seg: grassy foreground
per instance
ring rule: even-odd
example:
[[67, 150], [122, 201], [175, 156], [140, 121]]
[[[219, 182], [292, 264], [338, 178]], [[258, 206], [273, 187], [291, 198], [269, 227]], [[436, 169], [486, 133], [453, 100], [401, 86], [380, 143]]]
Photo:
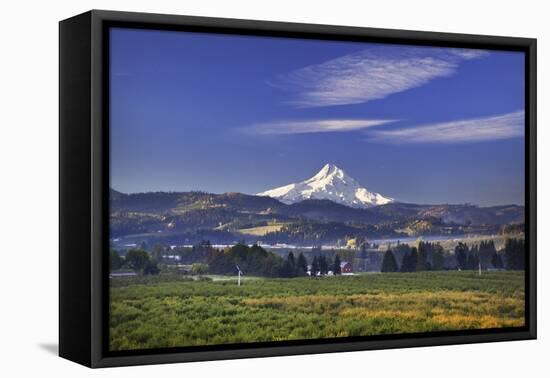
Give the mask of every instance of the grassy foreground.
[[184, 281], [175, 277], [144, 280], [114, 279], [111, 284], [110, 332], [110, 350], [122, 350], [300, 339], [309, 339], [435, 331], [520, 326], [524, 325], [524, 272], [497, 272], [485, 273], [480, 276], [473, 272], [419, 272], [415, 273], [393, 273], [315, 278], [270, 279], [253, 280], [249, 278], [239, 288], [234, 281]]

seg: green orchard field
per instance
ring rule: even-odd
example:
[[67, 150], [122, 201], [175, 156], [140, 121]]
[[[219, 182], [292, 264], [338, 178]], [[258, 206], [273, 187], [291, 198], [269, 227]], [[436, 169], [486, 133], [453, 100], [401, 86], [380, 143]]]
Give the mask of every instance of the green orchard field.
[[475, 272], [444, 272], [391, 273], [311, 278], [269, 279], [246, 277], [239, 288], [234, 277], [216, 277], [212, 280], [193, 280], [167, 275], [140, 277], [119, 277], [111, 279], [110, 332], [110, 349], [114, 351], [140, 349], [270, 341], [328, 338], [422, 332], [524, 326], [524, 273], [519, 271], [485, 272], [480, 276]]

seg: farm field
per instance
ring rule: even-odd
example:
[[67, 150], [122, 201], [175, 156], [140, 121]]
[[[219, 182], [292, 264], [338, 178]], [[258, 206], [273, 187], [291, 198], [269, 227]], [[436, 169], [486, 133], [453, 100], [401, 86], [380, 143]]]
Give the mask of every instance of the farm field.
[[259, 236], [263, 236], [271, 232], [276, 232], [281, 230], [286, 224], [286, 223], [275, 222], [269, 224], [265, 226], [260, 226], [249, 228], [245, 228], [238, 230], [240, 233], [245, 234]]
[[480, 276], [475, 272], [441, 272], [392, 273], [310, 278], [273, 279], [246, 277], [240, 288], [233, 277], [196, 280], [184, 279], [177, 276], [119, 277], [111, 279], [110, 334], [110, 349], [114, 351], [122, 350], [322, 338], [505, 327], [524, 326], [524, 275], [523, 271], [485, 272]]

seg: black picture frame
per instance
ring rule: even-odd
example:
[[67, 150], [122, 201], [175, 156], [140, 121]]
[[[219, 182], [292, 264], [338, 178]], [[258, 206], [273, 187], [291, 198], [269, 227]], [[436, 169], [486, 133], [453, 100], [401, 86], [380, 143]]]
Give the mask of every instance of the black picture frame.
[[[102, 367], [273, 356], [472, 343], [535, 339], [536, 333], [536, 39], [396, 30], [183, 16], [93, 10], [60, 22], [59, 83], [60, 170], [59, 279], [59, 356], [90, 367]], [[109, 104], [108, 53], [107, 29], [114, 26], [140, 28], [312, 39], [357, 41], [521, 51], [525, 52], [525, 141], [526, 235], [527, 257], [525, 291], [526, 297], [526, 326], [519, 328], [440, 332], [338, 339], [189, 347], [129, 352], [109, 352], [107, 346], [108, 326], [108, 264], [109, 158], [108, 108]]]

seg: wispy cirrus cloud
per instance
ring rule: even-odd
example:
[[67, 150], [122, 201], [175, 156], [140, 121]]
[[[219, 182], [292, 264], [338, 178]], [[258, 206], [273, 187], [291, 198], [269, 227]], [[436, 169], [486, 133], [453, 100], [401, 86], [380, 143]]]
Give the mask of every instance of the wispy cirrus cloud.
[[345, 132], [359, 130], [386, 124], [395, 120], [373, 119], [325, 119], [323, 120], [311, 120], [289, 121], [282, 121], [259, 123], [246, 127], [240, 128], [239, 130], [248, 134], [261, 135], [280, 135], [301, 134], [316, 133], [339, 132]]
[[343, 56], [320, 64], [305, 67], [280, 76], [268, 83], [273, 86], [292, 93], [293, 99], [289, 102], [297, 107], [317, 107], [363, 103], [373, 100], [384, 98], [392, 94], [402, 92], [425, 84], [434, 79], [453, 75], [458, 70], [459, 62], [479, 58], [489, 53], [487, 51], [467, 49], [404, 46], [398, 47], [378, 46]]
[[524, 111], [517, 111], [515, 112], [493, 116], [453, 121], [412, 127], [395, 130], [388, 130], [374, 131], [369, 134], [368, 141], [381, 142], [395, 144], [428, 143], [446, 143], [451, 144], [476, 142], [505, 139], [523, 136], [525, 124]]

